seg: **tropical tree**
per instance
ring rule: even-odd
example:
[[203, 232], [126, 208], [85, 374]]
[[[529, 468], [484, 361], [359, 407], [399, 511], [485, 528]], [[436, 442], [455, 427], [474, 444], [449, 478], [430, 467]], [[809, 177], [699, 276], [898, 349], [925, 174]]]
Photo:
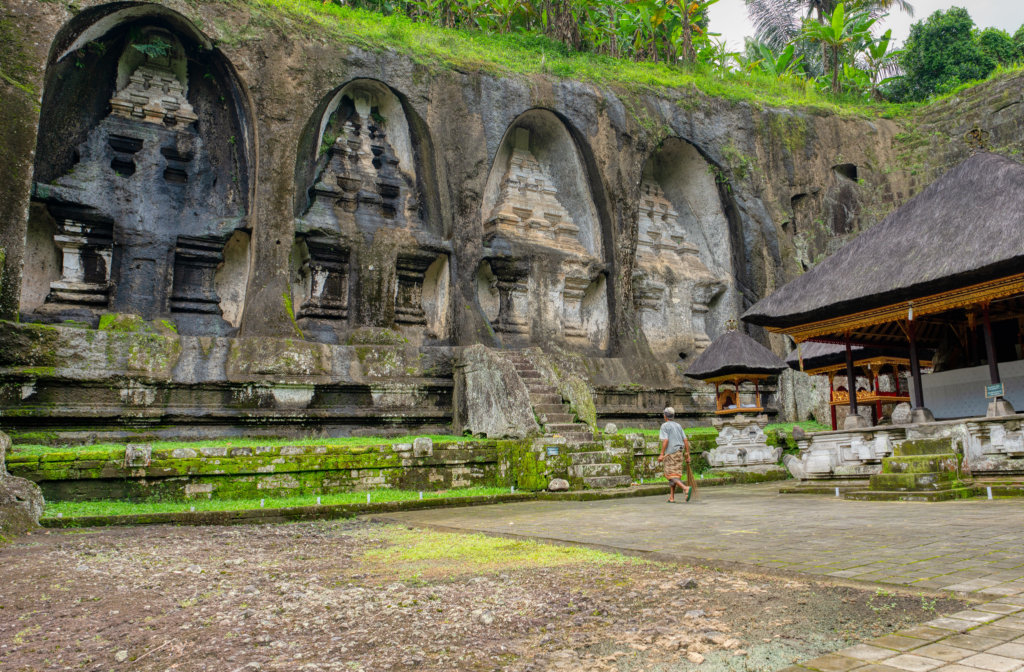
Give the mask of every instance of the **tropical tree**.
[[899, 65], [899, 58], [904, 51], [889, 49], [892, 45], [892, 29], [888, 30], [876, 40], [871, 40], [865, 47], [863, 52], [866, 71], [870, 80], [869, 96], [873, 99], [879, 98], [879, 87], [893, 81], [898, 77]]
[[983, 30], [978, 34], [977, 41], [981, 51], [1001, 65], [1006, 66], [1015, 63], [1018, 59], [1016, 46], [1012, 37], [1005, 31], [991, 27]]
[[877, 19], [871, 17], [869, 12], [861, 11], [847, 16], [844, 3], [840, 2], [836, 6], [831, 15], [826, 17], [826, 21], [822, 23], [812, 19], [805, 19], [801, 35], [812, 42], [820, 43], [825, 53], [826, 73], [831, 74], [831, 88], [833, 93], [837, 94], [841, 91], [840, 74], [843, 69], [842, 57], [851, 43], [864, 43], [870, 40], [870, 29]]
[[899, 100], [922, 100], [933, 94], [949, 91], [963, 83], [987, 77], [996, 68], [996, 61], [982, 51], [973, 35], [974, 23], [967, 11], [958, 7], [953, 7], [946, 11], [937, 11], [926, 19], [913, 24], [899, 60], [905, 76], [891, 89], [892, 98]]
[[[835, 10], [840, 0], [745, 0], [750, 18], [754, 26], [756, 39], [775, 50], [782, 49], [785, 45], [798, 37], [802, 31], [804, 19], [813, 19], [822, 25]], [[906, 0], [854, 0], [845, 4], [850, 13], [866, 11], [876, 19], [896, 8], [913, 16], [913, 6]]]

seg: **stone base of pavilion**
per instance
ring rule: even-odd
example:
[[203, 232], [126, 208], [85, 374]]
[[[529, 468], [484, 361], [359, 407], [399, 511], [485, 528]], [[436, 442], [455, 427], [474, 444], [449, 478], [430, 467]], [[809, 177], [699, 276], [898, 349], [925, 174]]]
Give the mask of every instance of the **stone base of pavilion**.
[[783, 450], [781, 446], [768, 446], [764, 429], [768, 423], [767, 415], [738, 413], [714, 417], [712, 424], [719, 432], [716, 438], [716, 447], [704, 453], [709, 465], [719, 471], [742, 473], [773, 473], [778, 470], [778, 462]]
[[812, 433], [798, 440], [799, 456], [785, 456], [785, 466], [798, 482], [781, 488], [785, 493], [844, 494], [869, 489], [873, 477], [883, 472], [883, 460], [892, 456], [895, 450], [906, 442], [939, 441], [949, 446], [959, 459], [957, 481], [988, 494], [988, 488], [993, 487], [993, 496], [1024, 494], [1024, 414], [994, 417], [982, 417], [899, 425], [885, 425], [866, 428]]

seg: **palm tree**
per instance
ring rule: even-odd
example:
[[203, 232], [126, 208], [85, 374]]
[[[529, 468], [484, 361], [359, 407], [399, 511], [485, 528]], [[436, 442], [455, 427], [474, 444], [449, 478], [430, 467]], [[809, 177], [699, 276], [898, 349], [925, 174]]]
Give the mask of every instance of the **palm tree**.
[[[827, 16], [831, 16], [840, 0], [746, 0], [749, 16], [754, 26], [756, 39], [776, 51], [780, 50], [801, 32], [803, 18], [813, 18], [820, 24], [824, 24]], [[894, 9], [898, 9], [912, 16], [914, 12], [913, 6], [906, 0], [854, 0], [847, 5], [849, 12], [868, 11], [876, 18]]]

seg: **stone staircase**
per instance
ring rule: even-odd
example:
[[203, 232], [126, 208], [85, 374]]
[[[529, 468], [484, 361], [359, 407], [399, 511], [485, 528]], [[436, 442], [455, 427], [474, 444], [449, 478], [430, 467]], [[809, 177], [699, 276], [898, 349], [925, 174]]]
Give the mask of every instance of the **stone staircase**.
[[585, 487], [595, 489], [621, 487], [627, 487], [631, 485], [633, 479], [629, 473], [624, 473], [623, 463], [612, 461], [613, 457], [601, 444], [592, 444], [581, 448], [593, 448], [593, 450], [584, 450], [570, 453], [569, 476], [580, 479]]
[[531, 403], [534, 413], [546, 436], [562, 436], [566, 441], [570, 460], [569, 477], [579, 479], [586, 488], [595, 489], [630, 486], [633, 479], [621, 462], [600, 443], [594, 442], [594, 436], [589, 426], [577, 420], [569, 404], [565, 403], [557, 388], [545, 382], [542, 375], [535, 367], [525, 353], [520, 351], [505, 351], [505, 355], [529, 390]]
[[854, 500], [889, 501], [940, 501], [968, 497], [973, 494], [973, 488], [959, 481], [959, 460], [949, 438], [908, 440], [894, 447], [894, 455], [882, 459], [882, 472], [871, 476], [869, 489], [845, 493], [844, 498]]
[[529, 391], [531, 404], [535, 415], [547, 436], [558, 435], [566, 438], [569, 443], [579, 444], [593, 441], [593, 434], [589, 426], [584, 423], [577, 422], [569, 404], [565, 403], [557, 388], [545, 382], [541, 374], [534, 366], [524, 352], [510, 351], [505, 353], [506, 358], [514, 367]]

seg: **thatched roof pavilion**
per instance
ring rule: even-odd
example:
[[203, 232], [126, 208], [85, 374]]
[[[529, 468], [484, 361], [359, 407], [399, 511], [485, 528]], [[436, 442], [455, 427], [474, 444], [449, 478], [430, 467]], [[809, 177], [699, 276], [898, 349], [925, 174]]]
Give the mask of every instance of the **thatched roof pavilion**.
[[[715, 339], [701, 355], [690, 365], [685, 376], [716, 384], [717, 414], [763, 411], [759, 391], [759, 381], [778, 375], [787, 368], [786, 363], [771, 351], [741, 331], [731, 329]], [[739, 385], [743, 382], [754, 382], [756, 403], [751, 406], [742, 406], [739, 401]], [[734, 389], [720, 392], [718, 388], [721, 383], [733, 383]]]
[[[991, 323], [1015, 321], [1024, 315], [1024, 165], [990, 153], [979, 153], [952, 169], [874, 227], [866, 231], [811, 270], [754, 305], [743, 316], [744, 321], [792, 336], [798, 343], [811, 340], [845, 345], [849, 378], [853, 376], [851, 346], [908, 348], [915, 382], [915, 410], [921, 409], [921, 420], [931, 417], [923, 405], [917, 347], [941, 348], [958, 341], [974, 363], [983, 359], [969, 343], [977, 340], [978, 327], [984, 328], [985, 348], [993, 386], [999, 386], [998, 356], [1008, 348], [997, 349]], [[856, 402], [851, 398], [851, 410], [856, 412]]]
[[[837, 429], [836, 407], [848, 404], [851, 391], [855, 394], [857, 405], [868, 404], [873, 405], [873, 419], [876, 424], [883, 416], [883, 406], [910, 401], [909, 392], [906, 388], [901, 388], [900, 371], [909, 369], [911, 364], [907, 349], [851, 347], [851, 356], [856, 375], [867, 377], [871, 384], [868, 389], [852, 389], [847, 380], [846, 387], [836, 387], [835, 380], [837, 374], [844, 371], [847, 366], [845, 346], [830, 343], [806, 342], [794, 349], [785, 360], [789, 368], [802, 371], [810, 375], [826, 375], [829, 380], [829, 400], [832, 429]], [[887, 374], [892, 375], [895, 389], [891, 391], [882, 391], [879, 378]], [[931, 367], [932, 361], [919, 361], [921, 367]]]

